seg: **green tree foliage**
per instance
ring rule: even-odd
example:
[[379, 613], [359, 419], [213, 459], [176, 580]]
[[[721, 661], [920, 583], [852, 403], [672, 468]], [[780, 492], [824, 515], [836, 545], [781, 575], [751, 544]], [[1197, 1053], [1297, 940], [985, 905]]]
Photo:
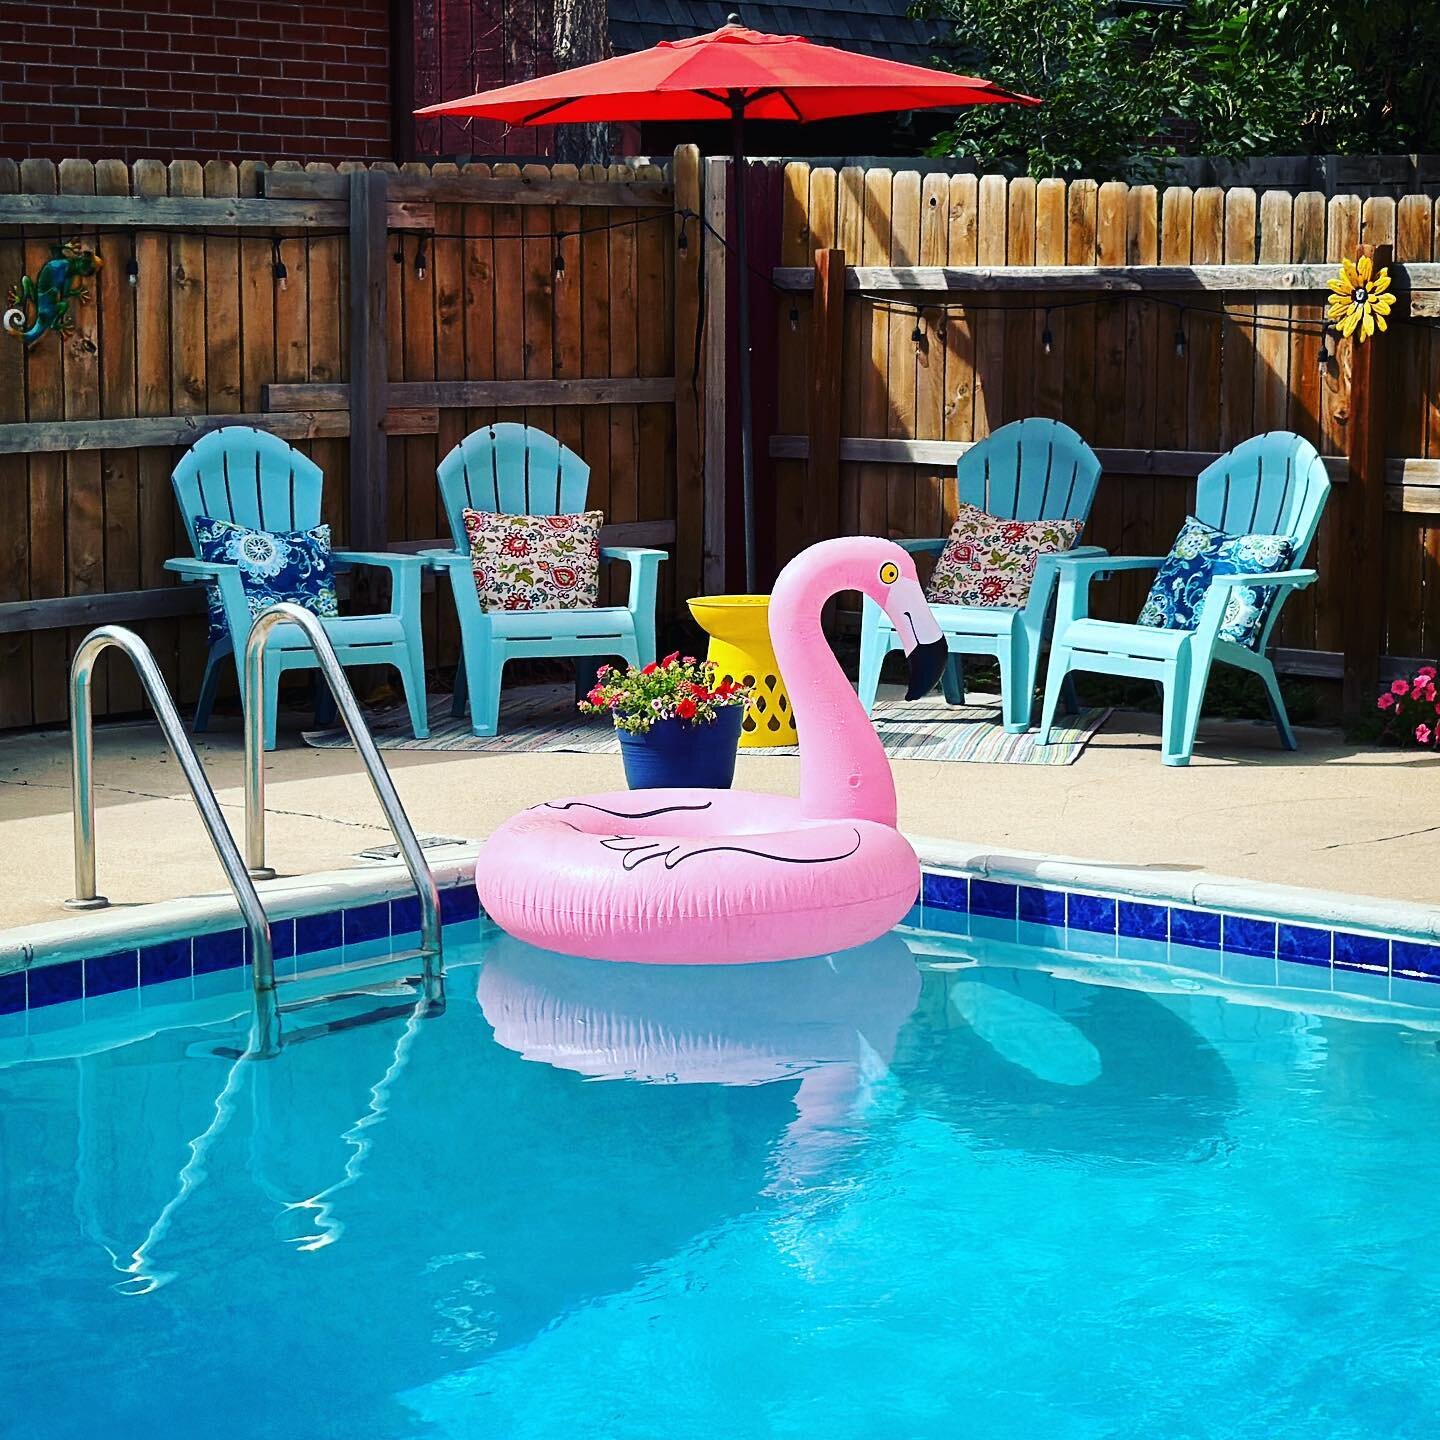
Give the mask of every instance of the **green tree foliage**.
[[1440, 4], [1435, 0], [1353, 0], [1347, 7], [1308, 0], [1190, 0], [1186, 3], [1103, 4], [1093, 0], [925, 0], [916, 12], [938, 22], [948, 65], [1042, 99], [1040, 108], [976, 107], [961, 111], [935, 152], [970, 157], [983, 166], [1041, 175], [1085, 173], [1100, 178], [1150, 174], [1178, 150], [1233, 159], [1260, 154], [1440, 151]]

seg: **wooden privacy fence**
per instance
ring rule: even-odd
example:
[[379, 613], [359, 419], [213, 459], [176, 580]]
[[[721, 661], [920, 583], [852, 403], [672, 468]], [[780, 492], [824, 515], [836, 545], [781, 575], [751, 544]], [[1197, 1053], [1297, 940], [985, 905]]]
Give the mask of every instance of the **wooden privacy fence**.
[[[591, 464], [590, 501], [610, 522], [606, 542], [668, 546], [668, 598], [698, 589], [703, 504], [694, 355], [701, 246], [676, 246], [685, 213], [700, 207], [698, 157], [684, 149], [669, 166], [345, 166], [244, 163], [0, 162], [0, 281], [6, 287], [43, 264], [57, 240], [78, 239], [103, 259], [91, 301], [75, 307], [76, 329], [27, 346], [0, 336], [0, 727], [63, 720], [68, 660], [83, 629], [106, 620], [134, 624], [151, 644], [179, 698], [192, 699], [204, 666], [201, 593], [173, 584], [162, 562], [188, 551], [168, 481], [179, 448], [218, 424], [254, 423], [293, 441], [325, 470], [325, 515], [340, 545], [411, 550], [446, 542], [434, 474], [438, 459], [471, 429], [494, 420], [523, 420], [554, 432]], [[455, 659], [454, 617], [433, 595], [427, 598], [427, 658], [433, 666]], [[134, 678], [118, 669], [95, 693], [102, 714], [140, 709]]]
[[[1279, 641], [1285, 670], [1339, 678], [1351, 656], [1351, 689], [1367, 685], [1381, 657], [1419, 657], [1440, 651], [1440, 333], [1430, 328], [1440, 294], [1440, 209], [1423, 194], [1393, 199], [1135, 186], [788, 165], [754, 166], [749, 182], [778, 215], [765, 257], [772, 283], [755, 345], [775, 352], [775, 407], [756, 449], [771, 456], [778, 562], [821, 534], [861, 531], [907, 537], [944, 534], [954, 516], [954, 461], [962, 449], [1006, 421], [1034, 414], [1065, 419], [1099, 451], [1105, 470], [1086, 540], [1124, 554], [1164, 553], [1192, 502], [1194, 476], [1218, 453], [1260, 430], [1291, 428], [1318, 445], [1337, 483], [1315, 553], [1321, 583], [1288, 607]], [[1392, 247], [1403, 298], [1389, 333], [1366, 347], [1382, 370], [1368, 386], [1352, 386], [1353, 346], [1319, 334], [1326, 280], [1362, 243]], [[1128, 576], [1107, 586], [1112, 617], [1135, 616], [1149, 579]]]

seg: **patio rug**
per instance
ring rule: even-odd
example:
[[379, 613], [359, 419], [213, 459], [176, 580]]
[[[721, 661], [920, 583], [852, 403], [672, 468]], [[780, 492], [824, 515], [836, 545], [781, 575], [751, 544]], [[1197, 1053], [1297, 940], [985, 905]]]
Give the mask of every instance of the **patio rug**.
[[[1055, 731], [1056, 743], [1043, 747], [1035, 744], [1035, 733], [1008, 735], [998, 722], [998, 703], [952, 707], [938, 696], [922, 701], [879, 699], [875, 708], [874, 723], [890, 758], [1016, 764], [1063, 765], [1072, 763], [1111, 712], [1105, 708], [1090, 709], [1064, 720]], [[382, 749], [522, 754], [548, 752], [613, 753], [619, 750], [612, 726], [604, 717], [582, 717], [575, 711], [572, 685], [555, 684], [505, 691], [502, 700], [498, 736], [473, 737], [466, 719], [451, 717], [449, 696], [434, 697], [429, 707], [430, 737], [419, 742], [410, 734], [408, 716], [403, 706], [368, 715], [376, 745]], [[351, 742], [343, 728], [304, 732], [305, 743], [317, 748], [348, 748]], [[795, 755], [797, 746], [744, 751], [741, 755]]]

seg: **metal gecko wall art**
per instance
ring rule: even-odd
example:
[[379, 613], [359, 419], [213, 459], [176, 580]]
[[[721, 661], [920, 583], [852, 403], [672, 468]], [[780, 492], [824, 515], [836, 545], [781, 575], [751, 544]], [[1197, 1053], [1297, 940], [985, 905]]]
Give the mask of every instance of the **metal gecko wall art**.
[[35, 278], [24, 275], [10, 293], [10, 306], [0, 318], [0, 329], [31, 346], [48, 332], [64, 333], [74, 326], [73, 304], [87, 300], [90, 293], [82, 281], [96, 274], [103, 264], [102, 259], [76, 241], [52, 246], [52, 258], [41, 266]]

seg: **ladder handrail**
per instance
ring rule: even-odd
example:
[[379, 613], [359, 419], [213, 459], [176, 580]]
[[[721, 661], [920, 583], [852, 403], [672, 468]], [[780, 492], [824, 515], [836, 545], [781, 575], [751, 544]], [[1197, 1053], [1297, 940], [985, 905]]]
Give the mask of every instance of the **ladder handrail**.
[[[273, 949], [268, 919], [255, 886], [217, 802], [214, 791], [185, 732], [164, 679], [147, 644], [131, 630], [109, 624], [90, 631], [76, 651], [70, 671], [72, 791], [76, 896], [66, 904], [77, 909], [103, 908], [110, 902], [97, 894], [93, 782], [93, 727], [92, 676], [98, 657], [108, 648], [119, 648], [132, 662], [171, 752], [181, 770], [211, 842], [237, 900], [250, 940], [251, 961], [256, 973], [267, 971], [273, 979]], [[274, 1012], [257, 1006], [257, 1027], [252, 1039], [253, 1052], [272, 1055], [279, 1041]]]
[[[270, 632], [282, 624], [295, 624], [307, 639], [365, 769], [419, 897], [421, 910], [421, 948], [425, 955], [423, 983], [426, 1000], [438, 1001], [444, 996], [437, 962], [442, 944], [438, 887], [388, 772], [374, 742], [336, 652], [319, 619], [311, 611], [291, 602], [275, 602], [253, 620], [245, 646], [245, 825], [247, 858], [251, 872], [265, 872], [264, 745], [265, 734], [264, 673], [265, 648]], [[266, 976], [256, 969], [257, 1002], [264, 983], [274, 1000], [273, 956]]]

